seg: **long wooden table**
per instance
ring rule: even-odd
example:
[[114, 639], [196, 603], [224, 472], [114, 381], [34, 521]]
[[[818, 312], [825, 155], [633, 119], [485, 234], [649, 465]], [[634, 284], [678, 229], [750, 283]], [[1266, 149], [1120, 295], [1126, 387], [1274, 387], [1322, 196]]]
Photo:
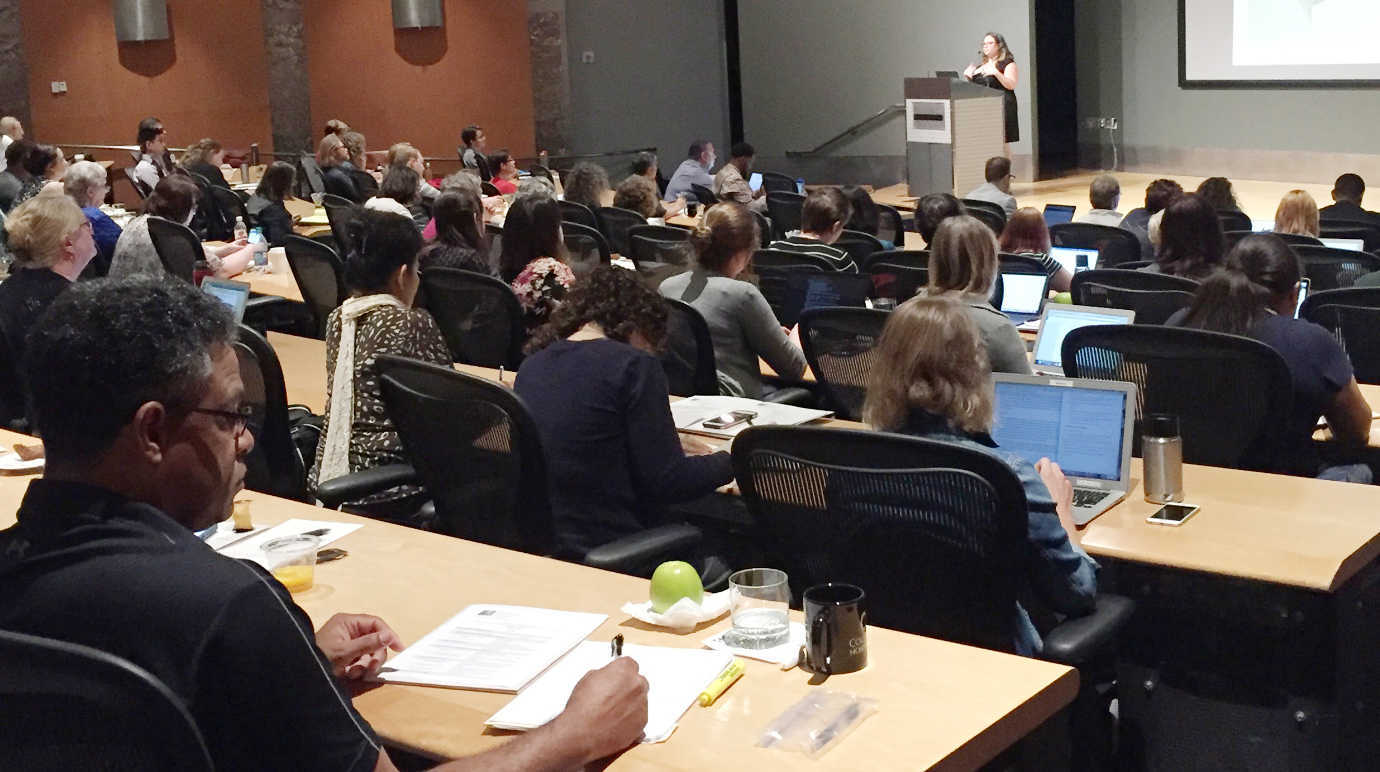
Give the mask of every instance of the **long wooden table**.
[[[989, 760], [1068, 705], [1079, 688], [1077, 672], [1067, 667], [874, 627], [868, 630], [869, 667], [859, 673], [831, 677], [813, 685], [809, 673], [748, 660], [746, 675], [709, 709], [691, 707], [668, 742], [638, 746], [614, 761], [615, 769], [654, 770], [855, 768], [972, 769]], [[605, 613], [610, 617], [590, 638], [604, 641], [621, 632], [631, 643], [691, 648], [730, 625], [727, 617], [685, 635], [654, 629], [621, 613], [620, 605], [647, 597], [647, 581], [362, 518], [246, 491], [256, 524], [276, 523], [293, 517], [359, 523], [364, 527], [334, 543], [350, 553], [343, 560], [318, 565], [315, 587], [294, 597], [318, 625], [337, 612], [363, 612], [381, 615], [407, 643], [415, 641], [469, 604], [487, 602]], [[380, 685], [355, 697], [355, 705], [386, 742], [439, 759], [478, 753], [507, 741], [512, 733], [486, 729], [482, 722], [510, 700], [512, 695], [403, 685]], [[880, 709], [818, 762], [799, 754], [754, 748], [757, 736], [774, 717], [815, 688], [831, 688], [877, 699]], [[30, 477], [0, 477], [0, 527], [9, 526]], [[0, 431], [4, 444], [33, 439]]]

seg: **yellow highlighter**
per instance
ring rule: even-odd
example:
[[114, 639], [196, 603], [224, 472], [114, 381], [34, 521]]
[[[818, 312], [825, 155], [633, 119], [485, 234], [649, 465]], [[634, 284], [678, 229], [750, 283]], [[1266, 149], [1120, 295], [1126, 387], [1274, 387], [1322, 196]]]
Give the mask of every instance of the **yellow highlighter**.
[[742, 660], [735, 658], [699, 695], [698, 702], [701, 707], [708, 707], [745, 673], [745, 668]]

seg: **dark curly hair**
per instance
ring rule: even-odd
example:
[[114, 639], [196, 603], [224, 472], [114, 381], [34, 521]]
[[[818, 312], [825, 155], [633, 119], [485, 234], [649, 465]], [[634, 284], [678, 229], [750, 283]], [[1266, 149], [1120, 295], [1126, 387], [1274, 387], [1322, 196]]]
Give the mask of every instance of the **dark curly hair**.
[[636, 272], [613, 266], [605, 265], [597, 268], [575, 284], [547, 323], [535, 332], [524, 350], [530, 355], [558, 340], [567, 338], [588, 323], [599, 324], [607, 338], [627, 344], [634, 333], [638, 333], [654, 347], [660, 348], [666, 336], [668, 312], [666, 304], [660, 295], [646, 286]]

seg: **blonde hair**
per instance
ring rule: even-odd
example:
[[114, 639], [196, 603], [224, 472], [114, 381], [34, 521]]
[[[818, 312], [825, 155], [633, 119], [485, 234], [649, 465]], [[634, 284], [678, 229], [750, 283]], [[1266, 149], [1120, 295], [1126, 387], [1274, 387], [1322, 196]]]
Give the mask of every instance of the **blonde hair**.
[[937, 228], [934, 239], [929, 245], [930, 251], [928, 294], [936, 294], [952, 291], [985, 295], [990, 294], [997, 275], [997, 241], [990, 228], [969, 214], [945, 218]]
[[193, 164], [205, 161], [209, 164], [209, 157], [223, 148], [220, 142], [212, 138], [203, 138], [188, 147], [179, 162], [182, 167], [187, 168]]
[[1305, 191], [1296, 189], [1288, 192], [1281, 200], [1276, 212], [1274, 229], [1275, 233], [1295, 234], [1316, 237], [1320, 235], [1319, 211], [1315, 199]]
[[73, 200], [62, 193], [60, 184], [51, 194], [46, 187], [43, 192], [19, 205], [8, 214], [4, 224], [7, 234], [7, 245], [17, 264], [26, 268], [49, 268], [60, 260], [65, 241], [74, 231], [87, 222], [87, 218]]
[[324, 136], [318, 144], [316, 155], [316, 160], [319, 166], [327, 168], [337, 165], [339, 162], [335, 157], [335, 150], [345, 145], [336, 133], [332, 133]]
[[954, 429], [968, 433], [989, 432], [993, 419], [994, 396], [987, 351], [975, 323], [956, 298], [940, 296], [916, 296], [893, 311], [878, 342], [862, 419], [877, 430], [894, 431], [904, 427], [913, 409], [921, 409], [946, 420]]
[[423, 160], [423, 156], [419, 149], [407, 142], [399, 142], [391, 146], [388, 150], [386, 164], [387, 166], [404, 165], [414, 159]]
[[722, 273], [736, 255], [747, 249], [751, 249], [760, 244], [760, 232], [756, 219], [744, 205], [732, 202], [723, 202], [710, 207], [692, 232], [689, 240], [696, 254], [697, 263], [705, 269]]

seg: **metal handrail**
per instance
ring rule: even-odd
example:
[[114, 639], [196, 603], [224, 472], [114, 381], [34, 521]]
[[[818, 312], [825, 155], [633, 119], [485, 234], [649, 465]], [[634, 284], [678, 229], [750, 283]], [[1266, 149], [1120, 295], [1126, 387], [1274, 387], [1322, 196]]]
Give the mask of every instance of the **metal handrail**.
[[904, 112], [905, 107], [904, 103], [896, 103], [883, 108], [870, 116], [845, 129], [840, 133], [808, 151], [786, 151], [786, 156], [792, 158], [808, 157], [821, 154], [824, 150], [846, 139], [853, 137], [880, 120], [889, 116], [893, 113]]

